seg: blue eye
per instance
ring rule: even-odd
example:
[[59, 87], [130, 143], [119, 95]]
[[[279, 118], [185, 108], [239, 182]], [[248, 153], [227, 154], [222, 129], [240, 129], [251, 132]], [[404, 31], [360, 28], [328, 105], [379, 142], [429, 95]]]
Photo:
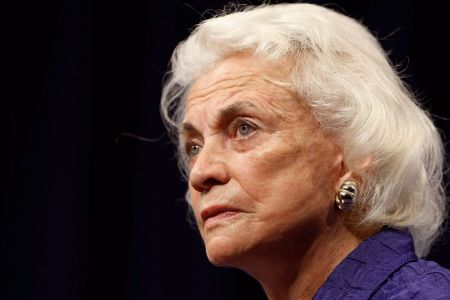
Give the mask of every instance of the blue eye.
[[253, 128], [252, 129], [249, 125], [245, 124], [241, 124], [243, 125], [240, 125], [238, 129], [238, 133], [243, 136], [246, 136], [252, 132]]
[[201, 149], [201, 147], [199, 145], [195, 144], [190, 144], [192, 145], [188, 145], [187, 153], [189, 157], [193, 157], [199, 154]]
[[237, 127], [236, 134], [236, 138], [241, 139], [241, 138], [245, 138], [247, 137], [255, 131], [255, 127], [248, 123], [242, 123]]

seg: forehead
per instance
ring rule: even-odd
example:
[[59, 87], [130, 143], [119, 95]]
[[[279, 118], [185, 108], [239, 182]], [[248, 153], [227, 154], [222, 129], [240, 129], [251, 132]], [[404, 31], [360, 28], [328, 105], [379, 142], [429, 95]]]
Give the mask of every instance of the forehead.
[[199, 104], [203, 104], [209, 100], [214, 99], [213, 103], [216, 105], [220, 104], [238, 94], [253, 94], [268, 95], [276, 93], [278, 94], [283, 93], [285, 97], [289, 94], [293, 94], [293, 91], [285, 86], [281, 87], [280, 82], [286, 83], [291, 71], [290, 64], [282, 60], [276, 62], [260, 57], [239, 55], [227, 58], [220, 61], [196, 79], [188, 93], [186, 104], [186, 110], [188, 111]]

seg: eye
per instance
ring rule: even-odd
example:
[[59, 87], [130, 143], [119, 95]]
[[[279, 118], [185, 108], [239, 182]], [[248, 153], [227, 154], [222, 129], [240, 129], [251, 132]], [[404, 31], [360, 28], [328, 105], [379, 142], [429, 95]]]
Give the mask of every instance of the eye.
[[187, 144], [186, 147], [187, 156], [191, 158], [196, 156], [200, 153], [201, 149], [201, 145], [200, 147], [199, 145], [190, 143], [191, 144]]
[[241, 121], [238, 125], [238, 126], [235, 132], [237, 140], [238, 139], [244, 139], [251, 135], [255, 130], [256, 128], [254, 125], [249, 123], [250, 122], [245, 122]]

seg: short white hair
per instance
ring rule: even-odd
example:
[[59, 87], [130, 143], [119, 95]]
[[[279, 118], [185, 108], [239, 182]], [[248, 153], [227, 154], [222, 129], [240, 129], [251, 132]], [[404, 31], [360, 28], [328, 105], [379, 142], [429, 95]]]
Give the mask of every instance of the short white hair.
[[[421, 257], [427, 254], [433, 242], [441, 232], [446, 213], [446, 202], [442, 181], [444, 151], [441, 138], [429, 115], [420, 107], [414, 96], [402, 81], [375, 37], [361, 23], [330, 9], [315, 5], [302, 3], [270, 5], [243, 8], [233, 12], [224, 12], [199, 24], [187, 39], [179, 44], [172, 55], [170, 69], [163, 88], [161, 103], [161, 113], [167, 128], [177, 144], [177, 129], [184, 116], [186, 95], [193, 82], [204, 72], [226, 57], [241, 53], [248, 53], [276, 61], [289, 56], [294, 65], [290, 83], [295, 89], [301, 99], [305, 99], [323, 130], [333, 135], [341, 145], [346, 166], [362, 179], [362, 191], [357, 200], [362, 224], [374, 224], [409, 229], [413, 237], [417, 255]], [[370, 168], [361, 168], [361, 162], [370, 159]], [[182, 170], [187, 171], [180, 155]]]

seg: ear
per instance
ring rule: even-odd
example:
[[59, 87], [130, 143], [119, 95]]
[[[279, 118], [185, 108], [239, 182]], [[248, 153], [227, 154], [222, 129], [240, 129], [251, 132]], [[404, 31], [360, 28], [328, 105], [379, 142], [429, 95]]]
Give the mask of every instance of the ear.
[[[340, 158], [340, 170], [336, 183], [335, 190], [339, 190], [343, 183], [347, 180], [352, 180], [358, 182], [356, 183], [360, 183], [361, 178], [347, 167], [346, 163], [344, 161], [343, 156], [341, 153], [339, 160]], [[373, 159], [373, 157], [372, 156], [368, 156], [361, 159], [356, 163], [355, 167], [363, 172], [367, 170], [370, 166]]]

